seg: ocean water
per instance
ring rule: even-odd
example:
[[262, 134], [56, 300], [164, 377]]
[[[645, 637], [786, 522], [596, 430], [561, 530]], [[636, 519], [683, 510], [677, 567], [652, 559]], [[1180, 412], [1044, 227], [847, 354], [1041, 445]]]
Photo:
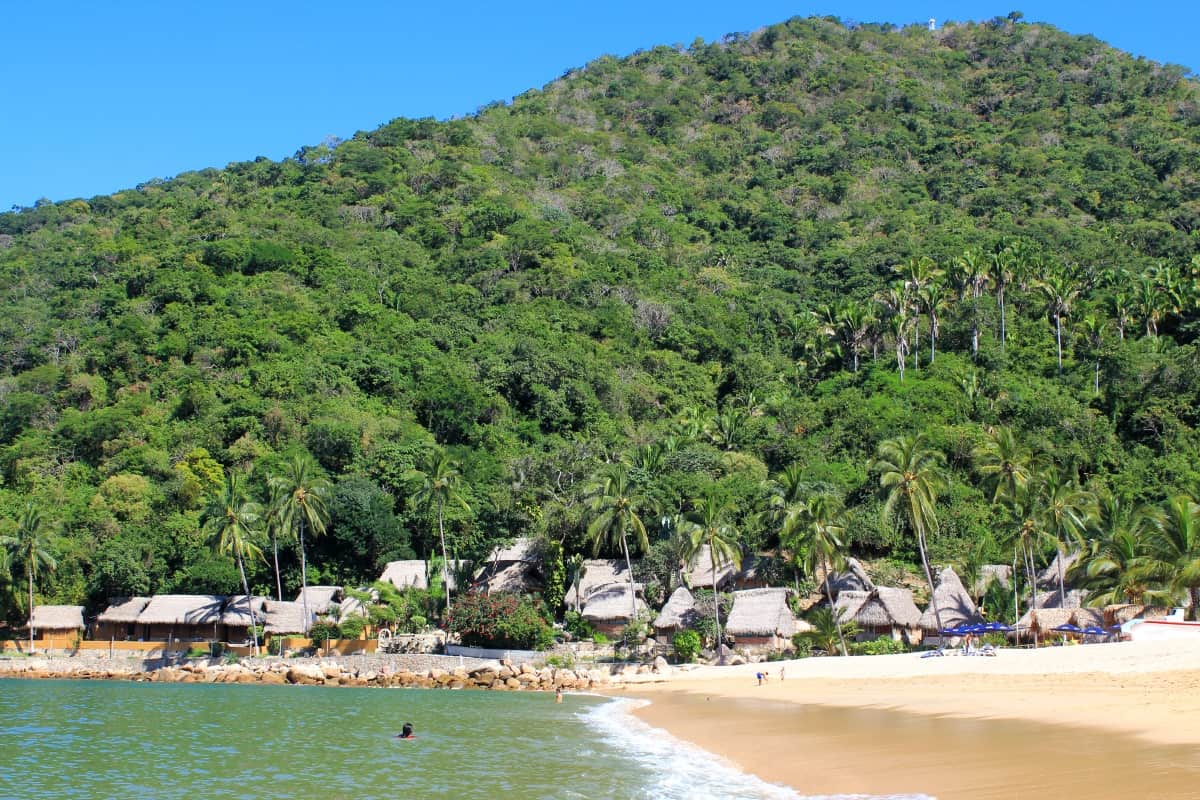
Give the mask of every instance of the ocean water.
[[[542, 798], [750, 798], [798, 798], [792, 789], [765, 783], [705, 752], [651, 728], [626, 714], [628, 701], [570, 694], [557, 706], [551, 694], [278, 686], [0, 680], [0, 798], [298, 798]], [[413, 722], [418, 738], [407, 742], [393, 738], [405, 722]]]

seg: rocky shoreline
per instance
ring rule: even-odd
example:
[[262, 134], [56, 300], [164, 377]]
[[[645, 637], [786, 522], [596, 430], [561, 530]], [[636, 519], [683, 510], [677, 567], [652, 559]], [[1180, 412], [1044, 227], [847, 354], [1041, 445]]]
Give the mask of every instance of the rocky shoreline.
[[653, 665], [620, 665], [616, 668], [573, 669], [451, 657], [427, 656], [389, 659], [352, 657], [312, 659], [244, 659], [231, 663], [195, 659], [178, 664], [164, 664], [29, 658], [0, 661], [0, 678], [94, 680], [114, 680], [174, 683], [212, 683], [490, 690], [495, 691], [531, 691], [586, 690], [651, 675], [667, 676], [672, 669], [661, 658]]

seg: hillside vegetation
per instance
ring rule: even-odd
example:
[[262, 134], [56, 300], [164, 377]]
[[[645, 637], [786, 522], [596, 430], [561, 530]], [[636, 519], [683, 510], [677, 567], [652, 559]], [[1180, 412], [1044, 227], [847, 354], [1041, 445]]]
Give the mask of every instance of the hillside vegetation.
[[[916, 437], [932, 457], [936, 520], [925, 532], [934, 564], [1047, 560], [1070, 539], [1098, 553], [1122, 526], [1139, 531], [1129, 552], [1164, 562], [1148, 508], [1194, 490], [1200, 461], [1200, 361], [1195, 344], [1200, 253], [1200, 87], [1182, 71], [1014, 16], [929, 30], [799, 18], [747, 35], [593, 61], [544, 87], [453, 121], [400, 119], [278, 162], [263, 159], [151, 181], [132, 190], [0, 214], [0, 534], [19, 542], [30, 505], [41, 514], [39, 543], [56, 565], [36, 570], [38, 601], [102, 603], [109, 595], [241, 590], [236, 562], [213, 551], [200, 517], [229, 470], [243, 473], [251, 494], [270, 511], [270, 478], [307, 453], [327, 480], [328, 530], [307, 540], [309, 583], [373, 580], [386, 560], [440, 554], [439, 509], [448, 555], [478, 559], [493, 543], [529, 533], [562, 542], [565, 555], [592, 551], [588, 531], [604, 492], [587, 492], [602, 465], [619, 461], [655, 552], [669, 552], [683, 517], [715, 508], [728, 535], [747, 549], [801, 556], [807, 541], [780, 532], [817, 495], [841, 507], [842, 551], [918, 565], [917, 522], [886, 503], [876, 458], [884, 441]], [[458, 502], [430, 503], [413, 470], [429, 473], [439, 453], [458, 471]], [[4, 608], [11, 621], [25, 619], [28, 549], [12, 546]], [[275, 594], [270, 543], [246, 563], [251, 587]], [[1148, 568], [1116, 593], [1131, 598], [1179, 581]], [[299, 555], [286, 542], [280, 551], [286, 595], [300, 586]]]

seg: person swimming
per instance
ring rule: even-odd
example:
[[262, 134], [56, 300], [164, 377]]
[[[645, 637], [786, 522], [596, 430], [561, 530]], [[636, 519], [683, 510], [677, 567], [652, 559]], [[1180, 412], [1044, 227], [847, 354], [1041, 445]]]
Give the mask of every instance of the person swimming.
[[416, 739], [412, 723], [405, 723], [402, 728], [402, 732], [395, 737], [401, 739]]

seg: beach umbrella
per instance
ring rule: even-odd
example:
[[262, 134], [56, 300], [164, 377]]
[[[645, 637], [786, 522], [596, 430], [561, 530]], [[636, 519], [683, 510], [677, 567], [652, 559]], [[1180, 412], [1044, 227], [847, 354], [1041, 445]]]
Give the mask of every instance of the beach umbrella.
[[973, 632], [969, 629], [973, 626], [962, 625], [944, 629], [940, 631], [940, 634], [944, 636], [961, 636]]
[[1058, 632], [1071, 633], [1080, 633], [1083, 631], [1079, 627], [1068, 623], [1057, 626], [1051, 629]]
[[1004, 633], [1013, 631], [1016, 628], [997, 621], [990, 622], [974, 626], [977, 630], [974, 632], [981, 633]]
[[1096, 626], [1089, 626], [1080, 631], [1086, 635], [1092, 635], [1105, 636], [1109, 634], [1109, 631]]

